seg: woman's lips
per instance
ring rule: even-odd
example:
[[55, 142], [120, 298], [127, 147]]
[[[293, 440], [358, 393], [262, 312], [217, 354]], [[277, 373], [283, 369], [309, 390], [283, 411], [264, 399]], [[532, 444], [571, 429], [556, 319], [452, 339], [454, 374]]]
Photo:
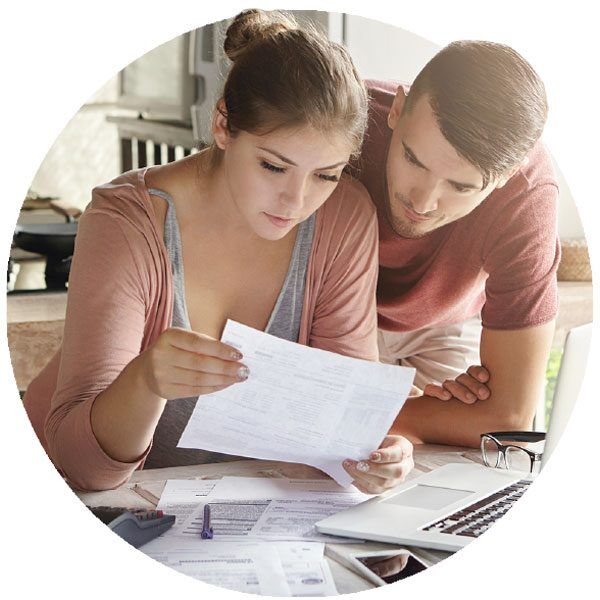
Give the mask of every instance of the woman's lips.
[[271, 222], [276, 226], [282, 228], [288, 227], [294, 220], [294, 219], [275, 216], [265, 212], [264, 213]]

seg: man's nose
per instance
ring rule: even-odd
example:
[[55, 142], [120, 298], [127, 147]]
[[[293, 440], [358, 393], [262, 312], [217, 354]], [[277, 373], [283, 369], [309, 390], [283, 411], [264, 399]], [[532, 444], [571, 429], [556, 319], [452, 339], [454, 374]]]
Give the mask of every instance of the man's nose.
[[411, 206], [414, 211], [420, 214], [426, 214], [437, 210], [439, 202], [439, 191], [436, 185], [431, 185], [427, 186], [420, 186], [417, 188], [413, 188], [412, 192], [410, 195]]

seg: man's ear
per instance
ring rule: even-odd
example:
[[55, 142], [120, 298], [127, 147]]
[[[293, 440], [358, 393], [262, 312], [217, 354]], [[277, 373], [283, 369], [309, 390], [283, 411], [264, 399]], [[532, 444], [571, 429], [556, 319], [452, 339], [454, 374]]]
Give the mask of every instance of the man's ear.
[[231, 134], [228, 128], [228, 122], [225, 104], [222, 98], [217, 104], [213, 115], [212, 126], [212, 132], [215, 143], [221, 150], [224, 150], [231, 138]]
[[403, 86], [398, 86], [395, 97], [389, 112], [387, 121], [390, 129], [394, 130], [402, 112], [406, 98], [406, 94]]
[[500, 177], [495, 187], [500, 188], [504, 186], [520, 169], [526, 167], [529, 162], [529, 157], [525, 156], [522, 161], [518, 163], [506, 173]]

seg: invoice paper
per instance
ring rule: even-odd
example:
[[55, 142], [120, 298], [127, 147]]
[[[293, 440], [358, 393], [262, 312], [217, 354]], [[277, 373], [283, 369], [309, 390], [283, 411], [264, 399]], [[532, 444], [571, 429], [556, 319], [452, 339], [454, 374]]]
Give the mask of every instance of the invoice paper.
[[363, 460], [377, 449], [407, 398], [415, 373], [413, 369], [352, 358], [290, 342], [229, 320], [222, 337], [222, 341], [240, 349], [250, 370], [249, 378], [224, 390], [200, 397], [179, 442], [178, 447], [202, 449], [234, 455], [307, 464], [323, 470], [343, 486], [350, 486], [352, 479], [342, 467], [344, 459]]
[[165, 538], [161, 536], [138, 549], [158, 561], [178, 571], [210, 584], [237, 591], [270, 596], [290, 596], [291, 594], [279, 553], [275, 545], [255, 543], [223, 543], [197, 538], [193, 540], [173, 542], [178, 538]]
[[202, 503], [218, 482], [218, 480], [206, 480], [193, 479], [189, 480], [167, 480], [163, 490], [158, 504], [157, 509], [163, 510], [165, 514], [176, 515], [176, 521], [169, 531], [171, 533], [176, 533], [191, 514]]
[[202, 530], [204, 503], [211, 506], [211, 523], [215, 538], [221, 541], [255, 538], [266, 540], [298, 540], [343, 543], [355, 543], [356, 540], [322, 534], [316, 531], [316, 522], [368, 499], [373, 496], [363, 494], [354, 488], [343, 489], [331, 480], [298, 480], [240, 477], [224, 477], [179, 526], [176, 531], [169, 530], [163, 535], [180, 535], [189, 539], [198, 539]]

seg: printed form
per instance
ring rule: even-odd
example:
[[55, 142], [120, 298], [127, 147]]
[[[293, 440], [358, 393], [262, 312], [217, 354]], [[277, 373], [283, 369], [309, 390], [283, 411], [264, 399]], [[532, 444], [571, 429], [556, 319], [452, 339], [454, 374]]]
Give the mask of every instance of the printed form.
[[[329, 541], [337, 541], [333, 536], [312, 535], [315, 521], [323, 515], [321, 509], [314, 511], [310, 507], [322, 501], [339, 510], [371, 497], [352, 489], [343, 489], [330, 479], [304, 480], [234, 477], [225, 477], [220, 480], [169, 480], [163, 490], [158, 507], [177, 516], [177, 522], [173, 528], [139, 549], [149, 556], [182, 573], [206, 582], [233, 590], [272, 596], [331, 596], [337, 593], [329, 566], [323, 555], [324, 545], [313, 540], [318, 536]], [[202, 511], [204, 503], [209, 503], [213, 509], [215, 536], [214, 540], [201, 540], [197, 526], [202, 520]], [[276, 527], [277, 531], [258, 523], [277, 505], [278, 519], [283, 518], [285, 525]], [[304, 504], [304, 513], [298, 522], [298, 512], [292, 505]], [[217, 514], [220, 509], [226, 513]]]
[[356, 543], [356, 540], [317, 533], [315, 526], [316, 522], [373, 497], [352, 488], [342, 488], [329, 479], [311, 480], [298, 480], [243, 477], [223, 477], [203, 500], [202, 504], [197, 504], [193, 510], [187, 512], [182, 522], [164, 535], [179, 535], [191, 539], [199, 539], [203, 524], [203, 504], [209, 504], [211, 508], [211, 524], [216, 540], [238, 540], [252, 538], [267, 540], [298, 540], [337, 543]]
[[224, 390], [203, 396], [198, 401], [177, 447], [193, 448], [249, 457], [307, 464], [321, 469], [343, 486], [350, 486], [352, 479], [341, 466], [344, 459], [363, 460], [378, 448], [408, 396], [415, 373], [413, 369], [352, 358], [290, 342], [229, 320], [222, 336], [222, 341], [240, 349], [250, 370], [249, 378]]

